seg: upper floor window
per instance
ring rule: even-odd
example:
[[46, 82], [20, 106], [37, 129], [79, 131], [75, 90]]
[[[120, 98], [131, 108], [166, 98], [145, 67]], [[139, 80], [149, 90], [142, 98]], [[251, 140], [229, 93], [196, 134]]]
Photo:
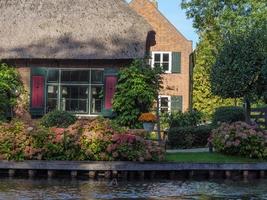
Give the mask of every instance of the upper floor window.
[[171, 67], [172, 65], [172, 53], [170, 52], [152, 52], [152, 67], [157, 66], [163, 67], [161, 68], [163, 69], [165, 73], [171, 73], [172, 71]]

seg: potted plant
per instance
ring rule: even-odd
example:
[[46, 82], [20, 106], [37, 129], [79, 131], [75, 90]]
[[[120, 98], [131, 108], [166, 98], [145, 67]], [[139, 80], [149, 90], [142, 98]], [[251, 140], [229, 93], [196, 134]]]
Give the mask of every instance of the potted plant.
[[143, 127], [145, 130], [150, 132], [154, 130], [155, 123], [157, 119], [155, 115], [152, 113], [142, 113], [139, 118], [139, 121], [143, 122]]

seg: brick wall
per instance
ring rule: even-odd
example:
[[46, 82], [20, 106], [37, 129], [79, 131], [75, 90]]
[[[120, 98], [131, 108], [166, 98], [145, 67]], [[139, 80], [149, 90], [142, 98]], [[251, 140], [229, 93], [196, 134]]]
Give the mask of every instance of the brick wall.
[[148, 0], [132, 0], [130, 5], [133, 9], [147, 20], [152, 26], [156, 32], [156, 39], [157, 43], [156, 46], [152, 47], [152, 51], [164, 51], [181, 52], [181, 74], [164, 74], [163, 76], [164, 82], [162, 91], [159, 93], [162, 95], [179, 96], [183, 96], [183, 111], [187, 110], [189, 107], [189, 89], [190, 91], [189, 82], [189, 56], [192, 52], [192, 42], [188, 40], [167, 20], [157, 8], [155, 5]]
[[18, 71], [20, 75], [21, 79], [22, 83], [23, 81], [24, 88], [29, 94], [30, 90], [30, 68], [25, 66], [26, 67], [21, 66], [17, 68]]

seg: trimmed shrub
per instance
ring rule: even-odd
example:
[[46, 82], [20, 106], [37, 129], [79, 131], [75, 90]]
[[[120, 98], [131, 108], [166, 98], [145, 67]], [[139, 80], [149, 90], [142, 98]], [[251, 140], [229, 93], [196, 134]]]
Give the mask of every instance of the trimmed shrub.
[[212, 130], [212, 126], [208, 125], [203, 125], [194, 127], [193, 126], [187, 127], [173, 128], [169, 130], [168, 135], [168, 144], [169, 144], [171, 148], [186, 148], [199, 147], [203, 147], [207, 145], [208, 139], [210, 135]]
[[169, 124], [170, 128], [184, 127], [193, 126], [197, 126], [201, 121], [202, 116], [201, 112], [197, 111], [189, 111], [187, 112], [181, 112], [171, 113], [169, 117]]
[[226, 123], [222, 123], [220, 127], [212, 131], [211, 139], [209, 139], [212, 143], [216, 151], [226, 154], [231, 155], [238, 155], [250, 158], [267, 158], [266, 152], [267, 144], [267, 132], [263, 130], [260, 130], [257, 126], [253, 126], [249, 125], [244, 122], [235, 122], [231, 124]]
[[66, 128], [71, 125], [74, 124], [77, 119], [74, 115], [68, 112], [64, 111], [55, 110], [45, 115], [41, 120], [41, 125], [45, 126], [46, 127], [51, 127]]
[[216, 125], [221, 122], [232, 123], [238, 121], [245, 121], [245, 117], [244, 110], [242, 107], [228, 106], [230, 107], [223, 107], [217, 108], [213, 116], [212, 124]]

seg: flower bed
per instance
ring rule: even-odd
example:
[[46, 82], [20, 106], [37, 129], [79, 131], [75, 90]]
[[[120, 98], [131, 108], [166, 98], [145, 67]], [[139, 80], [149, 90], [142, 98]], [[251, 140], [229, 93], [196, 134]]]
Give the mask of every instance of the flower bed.
[[85, 160], [104, 161], [159, 161], [164, 159], [165, 150], [156, 143], [145, 140], [143, 137], [136, 135], [128, 130], [118, 129], [112, 126], [111, 121], [103, 119], [97, 119], [92, 121], [88, 120], [79, 120], [74, 124], [66, 128], [58, 128], [54, 127], [50, 128], [46, 128], [38, 124], [36, 124], [32, 127], [22, 122], [14, 120], [10, 123], [0, 124], [0, 160], [76, 160], [81, 161]]

